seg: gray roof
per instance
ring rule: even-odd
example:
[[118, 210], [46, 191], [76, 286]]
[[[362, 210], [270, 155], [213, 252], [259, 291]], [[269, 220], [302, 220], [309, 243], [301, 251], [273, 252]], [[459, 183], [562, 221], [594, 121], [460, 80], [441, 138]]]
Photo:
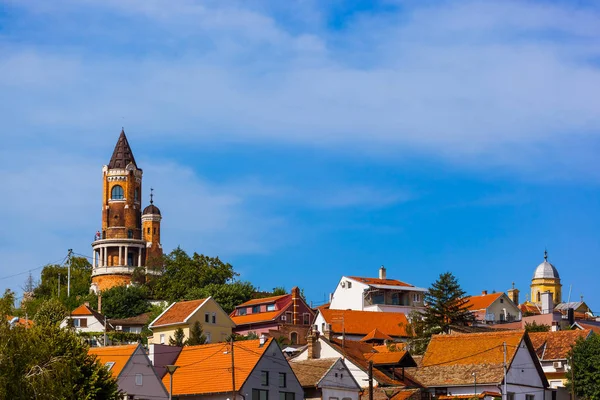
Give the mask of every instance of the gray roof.
[[533, 279], [540, 278], [555, 278], [559, 279], [560, 278], [559, 274], [557, 270], [552, 264], [545, 260], [545, 261], [540, 264], [539, 264], [534, 273]]

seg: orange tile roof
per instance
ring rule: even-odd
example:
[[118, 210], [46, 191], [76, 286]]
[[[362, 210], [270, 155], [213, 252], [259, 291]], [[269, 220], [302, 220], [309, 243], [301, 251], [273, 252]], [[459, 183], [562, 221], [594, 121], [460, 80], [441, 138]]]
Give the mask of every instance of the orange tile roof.
[[111, 368], [110, 371], [115, 378], [117, 378], [130, 358], [138, 347], [138, 343], [133, 345], [99, 347], [93, 347], [88, 350], [88, 354], [95, 355], [101, 364], [105, 365], [110, 362], [114, 362], [114, 364]]
[[[19, 317], [19, 319], [17, 323], [16, 324], [20, 326], [23, 326], [29, 328], [33, 326], [34, 323], [35, 322], [30, 319], [27, 320], [23, 318]], [[6, 317], [9, 322], [16, 316], [9, 316], [7, 315]]]
[[190, 316], [192, 312], [208, 299], [200, 299], [196, 300], [178, 302], [174, 303], [167, 311], [154, 322], [151, 324], [153, 328], [154, 327], [172, 324], [182, 323]]
[[383, 333], [376, 328], [374, 330], [369, 333], [359, 341], [362, 341], [367, 342], [373, 340], [379, 341], [386, 340], [393, 341], [393, 339], [389, 336]]
[[254, 299], [248, 301], [237, 306], [236, 308], [243, 307], [247, 307], [255, 305], [270, 303], [277, 301], [285, 297], [290, 297], [290, 300], [292, 295], [290, 294], [284, 294], [286, 295], [281, 295], [262, 298]]
[[395, 365], [399, 363], [406, 356], [407, 352], [405, 351], [397, 351], [393, 352], [373, 353], [366, 353], [365, 357], [368, 361], [372, 361], [374, 365]]
[[374, 350], [381, 353], [384, 352], [388, 352], [392, 351], [392, 352], [405, 350], [406, 346], [406, 343], [400, 342], [394, 342], [396, 343], [391, 343], [387, 345], [374, 345], [372, 346]]
[[82, 304], [72, 311], [71, 314], [72, 316], [85, 315], [93, 315], [93, 314], [90, 308], [84, 304]]
[[348, 278], [370, 285], [384, 285], [397, 286], [410, 287], [414, 287], [413, 285], [399, 281], [400, 280], [390, 279], [368, 278], [363, 277], [349, 276]]
[[405, 314], [401, 313], [343, 310], [321, 309], [320, 312], [328, 324], [331, 324], [332, 331], [338, 333], [342, 333], [344, 329], [346, 334], [366, 335], [376, 329], [390, 336], [399, 337], [408, 337], [406, 330], [408, 322]]
[[599, 334], [600, 334], [600, 326], [582, 322], [583, 321], [576, 321], [576, 323], [585, 329], [589, 329], [593, 331], [594, 333]]
[[564, 331], [534, 332], [529, 334], [536, 353], [541, 360], [561, 360], [566, 359], [571, 348], [579, 338], [586, 338], [591, 334], [591, 330], [568, 330]]
[[[232, 361], [230, 352], [231, 348], [228, 342], [184, 347], [173, 365], [179, 366], [173, 377], [173, 395], [190, 395], [228, 392], [232, 390], [232, 383], [230, 366]], [[270, 338], [260, 347], [260, 340], [253, 340], [234, 342], [234, 357], [236, 390], [240, 390], [254, 368], [274, 339]], [[167, 373], [163, 378], [164, 387], [170, 388], [170, 377]]]
[[254, 314], [250, 314], [239, 316], [231, 316], [232, 321], [238, 326], [249, 324], [267, 322], [271, 321], [278, 317], [282, 313], [286, 310], [284, 309], [280, 310], [258, 313]]
[[518, 306], [523, 315], [526, 313], [530, 313], [534, 315], [540, 315], [541, 313], [540, 309], [535, 305], [531, 303], [523, 303]]
[[291, 362], [289, 363], [293, 371], [300, 383], [301, 387], [316, 387], [339, 359], [340, 358], [323, 358], [321, 359], [311, 359], [300, 361]]
[[485, 295], [473, 296], [465, 298], [467, 301], [466, 306], [469, 310], [474, 311], [478, 310], [487, 309], [495, 301], [505, 293], [500, 292], [498, 293], [494, 293]]

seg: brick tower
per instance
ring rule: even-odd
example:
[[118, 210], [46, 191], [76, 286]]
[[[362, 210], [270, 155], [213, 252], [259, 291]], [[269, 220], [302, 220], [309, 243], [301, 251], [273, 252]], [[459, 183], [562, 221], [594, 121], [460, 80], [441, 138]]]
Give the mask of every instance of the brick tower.
[[160, 210], [153, 203], [152, 194], [150, 205], [144, 209], [143, 216], [141, 205], [142, 183], [142, 169], [138, 168], [124, 131], [122, 129], [109, 164], [103, 167], [103, 188], [102, 231], [97, 233], [93, 244], [93, 266], [91, 290], [96, 292], [105, 290], [115, 286], [130, 284], [134, 269], [141, 266], [147, 274], [155, 274], [155, 267], [159, 267], [162, 250], [160, 239]]

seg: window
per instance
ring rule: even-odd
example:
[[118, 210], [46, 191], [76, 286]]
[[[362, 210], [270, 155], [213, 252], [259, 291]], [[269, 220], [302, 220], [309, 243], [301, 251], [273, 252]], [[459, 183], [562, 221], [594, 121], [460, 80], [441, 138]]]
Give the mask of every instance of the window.
[[216, 313], [213, 312], [212, 315], [212, 323], [215, 324], [216, 324]]
[[256, 305], [258, 306], [253, 306], [252, 308], [252, 312], [253, 314], [258, 313], [260, 313], [260, 305]]
[[136, 386], [142, 386], [143, 384], [143, 375], [141, 374], [136, 374], [135, 378], [135, 382]]
[[279, 375], [279, 387], [281, 388], [285, 388], [286, 386], [286, 373], [279, 372], [281, 373], [277, 374]]
[[129, 229], [128, 232], [128, 237], [129, 239], [133, 238], [133, 230]]
[[164, 344], [165, 342], [165, 334], [160, 334], [160, 344]]
[[252, 400], [268, 400], [268, 390], [252, 389]]
[[267, 311], [275, 311], [275, 304], [268, 304], [266, 308]]
[[209, 323], [210, 321], [210, 315], [209, 313], [205, 313], [205, 323]]
[[150, 230], [151, 231], [149, 226], [147, 229], [147, 234], [150, 234]]
[[372, 303], [375, 304], [384, 304], [384, 294], [381, 292], [380, 292], [372, 295]]
[[347, 287], [348, 289], [352, 288], [352, 283], [351, 281], [347, 281]]
[[238, 314], [239, 316], [246, 315], [247, 313], [247, 309], [245, 308], [242, 308], [238, 309]]
[[500, 303], [503, 303], [504, 301], [505, 300], [501, 298], [500, 301]]
[[111, 199], [114, 200], [121, 200], [124, 198], [124, 194], [123, 189], [120, 185], [114, 185], [111, 191]]
[[399, 305], [400, 303], [400, 297], [398, 293], [393, 293], [391, 299], [392, 305]]
[[87, 327], [87, 318], [74, 318], [73, 321], [73, 325], [74, 327], [83, 328]]
[[295, 393], [291, 392], [279, 392], [279, 400], [295, 400]]
[[139, 188], [136, 188], [134, 192], [134, 199], [136, 202], [139, 201]]
[[269, 372], [267, 371], [261, 371], [261, 385], [264, 386], [268, 386], [269, 384]]
[[298, 334], [295, 332], [291, 332], [290, 337], [290, 341], [292, 345], [294, 345], [298, 343]]
[[507, 400], [515, 400], [515, 393], [513, 392], [507, 392]]
[[535, 395], [531, 394], [526, 394], [525, 399], [528, 400], [535, 400]]
[[310, 314], [306, 313], [304, 313], [303, 316], [303, 324], [306, 325], [310, 325]]
[[413, 302], [418, 303], [416, 302], [420, 302], [420, 294], [416, 293], [414, 293], [413, 296]]
[[110, 362], [106, 362], [105, 367], [110, 371], [114, 365], [116, 363], [112, 361]]

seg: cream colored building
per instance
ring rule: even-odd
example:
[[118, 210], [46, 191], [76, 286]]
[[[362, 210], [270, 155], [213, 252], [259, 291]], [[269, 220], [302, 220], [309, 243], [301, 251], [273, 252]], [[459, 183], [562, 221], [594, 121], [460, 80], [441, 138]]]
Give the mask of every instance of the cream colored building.
[[169, 339], [174, 337], [175, 332], [178, 328], [182, 328], [186, 339], [189, 338], [190, 330], [196, 321], [200, 322], [208, 343], [223, 342], [230, 336], [235, 325], [229, 316], [211, 296], [210, 298], [173, 303], [148, 326], [154, 334], [149, 340], [149, 344], [169, 344]]

